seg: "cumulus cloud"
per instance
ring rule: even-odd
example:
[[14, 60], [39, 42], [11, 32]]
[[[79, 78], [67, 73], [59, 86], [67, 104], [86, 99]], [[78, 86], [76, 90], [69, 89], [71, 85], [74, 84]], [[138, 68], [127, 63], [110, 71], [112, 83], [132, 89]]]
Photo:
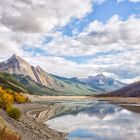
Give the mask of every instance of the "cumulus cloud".
[[140, 40], [140, 30], [139, 26], [140, 22], [140, 19], [135, 17], [135, 16], [130, 17], [127, 21], [123, 21], [119, 16], [115, 15], [104, 24], [102, 22], [96, 21], [92, 22], [84, 31], [77, 36], [73, 37], [57, 36], [57, 38], [46, 46], [44, 49], [46, 51], [53, 55], [60, 56], [58, 57], [69, 56], [76, 57], [78, 56], [83, 57], [88, 56], [92, 56], [97, 55], [97, 56], [94, 60], [94, 56], [91, 60], [90, 58], [85, 64], [78, 64], [75, 62], [71, 62], [74, 66], [73, 70], [71, 69], [73, 66], [70, 66], [67, 60], [63, 59], [67, 64], [67, 68], [68, 66], [70, 71], [71, 70], [69, 74], [67, 72], [63, 75], [67, 76], [72, 74], [74, 76], [78, 75], [77, 76], [81, 77], [90, 75], [94, 75], [98, 73], [111, 73], [116, 78], [125, 82], [132, 82], [131, 79], [136, 80], [139, 75], [140, 75], [139, 71], [140, 67], [139, 58], [140, 60], [140, 52], [139, 48]]
[[[127, 21], [122, 21], [119, 16], [114, 16], [108, 20], [106, 24], [101, 23], [103, 22], [96, 21], [92, 22], [84, 31], [75, 37], [67, 37], [58, 32], [56, 33], [48, 34], [54, 38], [51, 42], [46, 45], [41, 42], [40, 38], [46, 34], [22, 33], [23, 34], [13, 33], [7, 34], [1, 38], [1, 57], [4, 57], [4, 55], [10, 55], [15, 52], [20, 55], [26, 58], [27, 56], [27, 61], [34, 65], [38, 64], [38, 60], [41, 59], [40, 64], [46, 71], [57, 75], [69, 77], [77, 76], [78, 77], [85, 77], [91, 75], [95, 75], [99, 73], [106, 73], [115, 78], [124, 82], [131, 82], [137, 80], [140, 74], [139, 72], [140, 66], [139, 60], [140, 58], [139, 41], [140, 43], [140, 30], [139, 26], [140, 20], [135, 17], [130, 17]], [[42, 56], [38, 55], [33, 57], [31, 52], [26, 51], [22, 48], [25, 44], [25, 49], [28, 45], [28, 48], [41, 48], [45, 52], [52, 56]], [[80, 64], [71, 60], [64, 59], [64, 56], [78, 57], [93, 56], [92, 58]], [[94, 55], [97, 57], [94, 60]], [[24, 44], [22, 47], [19, 45]]]
[[[4, 55], [8, 56], [15, 52], [20, 55], [28, 59], [26, 60], [34, 65], [38, 64], [38, 60], [41, 59], [40, 64], [46, 71], [57, 75], [69, 77], [77, 76], [78, 77], [85, 77], [91, 75], [95, 75], [99, 73], [106, 73], [115, 78], [124, 82], [131, 82], [137, 80], [140, 74], [139, 72], [140, 66], [139, 60], [140, 58], [140, 52], [139, 48], [140, 38], [140, 30], [139, 26], [140, 20], [134, 16], [125, 21], [121, 20], [120, 17], [115, 15], [104, 24], [98, 21], [94, 21], [87, 27], [86, 27], [84, 31], [78, 35], [73, 37], [68, 37], [64, 36], [59, 32], [53, 33], [48, 34], [53, 37], [53, 40], [47, 44], [42, 44], [42, 38], [46, 34], [28, 33], [29, 34], [23, 33], [12, 33], [3, 35], [0, 40], [1, 44], [0, 46], [1, 50], [1, 60], [4, 56]], [[48, 54], [53, 56], [41, 56], [37, 54], [36, 56], [32, 56], [34, 52], [24, 50], [24, 48], [29, 49], [35, 48], [39, 48]], [[71, 60], [68, 60], [63, 56], [68, 57], [81, 57], [92, 56], [89, 60], [87, 60], [83, 63], [80, 64]], [[95, 54], [96, 58], [93, 58]]]
[[[80, 33], [75, 29], [73, 37], [64, 36], [61, 31], [56, 30], [60, 27], [63, 27], [69, 23], [69, 25], [74, 18], [80, 20], [93, 10], [94, 12], [93, 5], [94, 3], [101, 4], [106, 0], [78, 0], [74, 1], [60, 0], [14, 0], [0, 0], [0, 61], [7, 58], [14, 53], [16, 53], [27, 60], [34, 65], [38, 65], [38, 60], [41, 59], [40, 65], [48, 72], [62, 76], [73, 77], [73, 76], [84, 77], [100, 73], [104, 73], [112, 76], [118, 79], [129, 82], [138, 78], [140, 74], [139, 69], [140, 69], [140, 65], [139, 61], [140, 57], [140, 51], [139, 47], [140, 41], [140, 21], [139, 17], [133, 16], [129, 17], [127, 20], [123, 20], [117, 15], [110, 18], [106, 23], [96, 20], [92, 22]], [[73, 58], [80, 58], [85, 59], [84, 63], [78, 63], [78, 62], [66, 59], [68, 57]], [[53, 39], [49, 42], [45, 43], [47, 36], [51, 37]], [[34, 51], [38, 49], [42, 51], [44, 56], [40, 56], [42, 54], [36, 51]], [[137, 0], [130, 0], [133, 1]]]
[[[140, 19], [135, 17], [131, 17], [126, 21], [122, 21], [120, 17], [116, 15], [115, 15], [104, 24], [102, 22], [96, 21], [92, 22], [85, 30], [85, 31], [79, 34], [78, 36], [74, 37], [65, 37], [63, 36], [56, 39], [52, 42], [46, 47], [46, 51], [57, 55], [65, 55], [78, 56], [91, 55], [101, 51], [119, 50], [124, 51], [130, 49], [137, 49], [139, 48], [140, 38], [140, 29], [139, 25], [140, 23]], [[57, 49], [58, 47], [59, 45], [59, 49]]]
[[46, 32], [50, 31], [56, 27], [56, 26], [60, 27], [65, 25], [73, 18], [81, 19], [83, 17], [92, 10], [92, 6], [91, 2], [94, 0], [78, 0], [74, 1], [60, 0], [39, 0], [41, 1], [33, 0], [28, 0], [24, 1], [12, 0], [3, 1], [1, 0], [0, 3], [1, 3], [0, 12], [0, 22], [7, 27], [14, 31], [25, 32]]
[[1, 36], [0, 37], [0, 59], [4, 59], [6, 56], [6, 58], [10, 57], [13, 53], [17, 53], [17, 54], [21, 55], [23, 51], [22, 50], [19, 45], [18, 46], [16, 41], [11, 39], [9, 36], [10, 35], [3, 35]]

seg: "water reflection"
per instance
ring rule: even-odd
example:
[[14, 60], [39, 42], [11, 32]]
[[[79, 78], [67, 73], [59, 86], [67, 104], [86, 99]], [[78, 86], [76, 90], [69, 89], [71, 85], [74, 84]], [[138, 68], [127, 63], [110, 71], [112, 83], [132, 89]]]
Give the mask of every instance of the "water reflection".
[[51, 129], [52, 128], [59, 131], [66, 132], [68, 133], [68, 139], [71, 140], [139, 140], [140, 136], [140, 115], [136, 113], [127, 110], [119, 106], [110, 104], [105, 102], [99, 102], [87, 101], [83, 102], [78, 101], [72, 102], [60, 102], [53, 105], [57, 106], [55, 111], [57, 112], [57, 115], [47, 122], [47, 123]]

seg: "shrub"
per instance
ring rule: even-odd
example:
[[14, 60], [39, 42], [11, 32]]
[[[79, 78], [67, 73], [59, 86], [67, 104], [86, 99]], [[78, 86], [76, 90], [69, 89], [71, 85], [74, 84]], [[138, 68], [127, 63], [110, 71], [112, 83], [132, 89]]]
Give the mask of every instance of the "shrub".
[[10, 110], [12, 109], [12, 104], [6, 104], [6, 105], [5, 109], [7, 113], [11, 111]]
[[16, 102], [17, 103], [24, 103], [29, 102], [29, 101], [28, 97], [27, 97], [21, 93], [18, 93], [10, 89], [6, 89], [0, 86], [0, 99], [5, 102], [7, 103], [5, 104], [12, 104]]
[[0, 108], [6, 110], [7, 113], [12, 107], [12, 104], [8, 103], [0, 98]]
[[5, 126], [4, 127], [0, 126], [0, 140], [21, 140], [20, 136], [19, 136], [15, 133], [10, 130]]
[[15, 92], [14, 94], [14, 98], [15, 102], [20, 103], [24, 103], [28, 101], [28, 98], [25, 96], [21, 94]]
[[7, 104], [6, 102], [1, 99], [0, 100], [0, 108], [5, 109]]
[[8, 115], [16, 120], [19, 120], [21, 116], [22, 112], [17, 108], [11, 108], [8, 112], [7, 111]]

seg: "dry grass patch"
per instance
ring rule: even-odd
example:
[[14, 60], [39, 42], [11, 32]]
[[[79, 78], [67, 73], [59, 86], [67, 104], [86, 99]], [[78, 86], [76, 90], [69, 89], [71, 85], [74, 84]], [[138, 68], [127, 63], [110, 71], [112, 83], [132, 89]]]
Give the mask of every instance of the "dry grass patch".
[[0, 117], [0, 140], [21, 140], [20, 136], [19, 136], [14, 132], [10, 130], [7, 126], [5, 121]]

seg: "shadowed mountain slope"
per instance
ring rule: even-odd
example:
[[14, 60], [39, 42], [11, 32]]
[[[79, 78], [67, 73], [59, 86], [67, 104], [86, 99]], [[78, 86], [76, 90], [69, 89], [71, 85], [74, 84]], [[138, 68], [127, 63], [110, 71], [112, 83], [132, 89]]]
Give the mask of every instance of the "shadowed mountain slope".
[[138, 82], [136, 82], [128, 85], [120, 89], [113, 92], [111, 92], [107, 95], [109, 96], [113, 96], [128, 97], [140, 97], [140, 81]]

